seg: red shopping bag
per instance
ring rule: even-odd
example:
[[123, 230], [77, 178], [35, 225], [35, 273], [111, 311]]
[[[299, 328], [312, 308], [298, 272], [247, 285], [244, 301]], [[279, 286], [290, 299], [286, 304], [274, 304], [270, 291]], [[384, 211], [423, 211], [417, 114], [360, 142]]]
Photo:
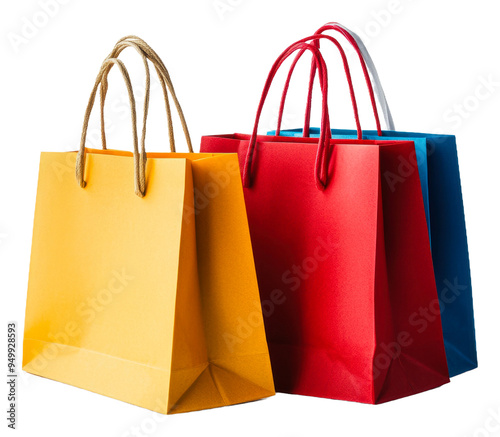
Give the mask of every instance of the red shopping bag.
[[[428, 235], [418, 172], [409, 172], [404, 163], [412, 161], [415, 152], [413, 142], [397, 141], [331, 140], [328, 116], [326, 66], [317, 48], [305, 41], [317, 38], [335, 39], [328, 36], [315, 36], [295, 43], [282, 53], [271, 69], [261, 99], [252, 135], [235, 134], [202, 137], [201, 152], [236, 152], [239, 157], [266, 330], [277, 391], [370, 403], [381, 403], [437, 387], [449, 381]], [[291, 53], [304, 48], [312, 52], [318, 65], [323, 101], [320, 138], [257, 136], [257, 127], [265, 99], [277, 69]], [[359, 139], [361, 134], [351, 80], [345, 56], [338, 43], [351, 92]], [[394, 177], [404, 177], [405, 181], [392, 191], [390, 181]]]

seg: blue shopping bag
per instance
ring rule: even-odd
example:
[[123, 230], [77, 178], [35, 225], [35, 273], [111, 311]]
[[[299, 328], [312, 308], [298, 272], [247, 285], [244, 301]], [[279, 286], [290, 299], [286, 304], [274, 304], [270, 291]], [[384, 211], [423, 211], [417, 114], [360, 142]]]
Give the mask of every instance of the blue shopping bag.
[[[402, 173], [407, 177], [414, 171], [418, 171], [420, 179], [424, 205], [428, 228], [430, 235], [429, 195], [428, 184], [427, 143], [425, 138], [421, 137], [413, 137], [408, 134], [408, 137], [401, 136], [397, 138], [388, 136], [386, 131], [382, 131], [383, 135], [397, 140], [406, 141], [413, 141], [415, 145], [415, 159], [411, 161], [401, 159], [401, 165]], [[332, 138], [357, 139], [357, 134], [355, 130], [332, 129]], [[397, 184], [401, 181], [402, 176], [394, 174], [386, 174], [385, 178], [390, 187], [396, 188]], [[363, 139], [370, 140], [380, 140], [381, 138], [376, 131], [366, 130], [363, 133]], [[303, 129], [292, 129], [290, 130], [279, 131], [281, 136], [302, 136]], [[319, 136], [319, 131], [312, 127], [310, 131], [310, 136]], [[277, 131], [270, 131], [267, 135], [275, 135]]]
[[[435, 277], [438, 292], [445, 347], [450, 377], [458, 375], [477, 367], [477, 359], [471, 279], [466, 229], [457, 152], [456, 139], [454, 135], [446, 135], [396, 131], [392, 117], [374, 64], [359, 36], [337, 23], [329, 23], [318, 30], [317, 34], [329, 30], [334, 30], [343, 34], [354, 47], [360, 57], [364, 71], [368, 68], [380, 106], [390, 130], [364, 131], [364, 139], [375, 139], [410, 140], [415, 142], [416, 160], [412, 163], [402, 163], [401, 171], [394, 175], [386, 175], [386, 181], [396, 189], [398, 183], [404, 183], [405, 174], [412, 171], [411, 164], [418, 168], [421, 184], [430, 238]], [[421, 324], [421, 329], [425, 329], [427, 323], [432, 322], [432, 308], [422, 309], [421, 318], [415, 316], [414, 322]], [[332, 129], [332, 138], [356, 138], [356, 131], [352, 130]], [[303, 136], [303, 128], [278, 131], [280, 136]], [[311, 128], [307, 127], [309, 136], [319, 136], [320, 128]], [[277, 131], [270, 131], [267, 135], [275, 135]], [[373, 104], [374, 90], [370, 90]], [[379, 126], [378, 116], [375, 109], [378, 128]], [[367, 80], [369, 88], [373, 85]]]

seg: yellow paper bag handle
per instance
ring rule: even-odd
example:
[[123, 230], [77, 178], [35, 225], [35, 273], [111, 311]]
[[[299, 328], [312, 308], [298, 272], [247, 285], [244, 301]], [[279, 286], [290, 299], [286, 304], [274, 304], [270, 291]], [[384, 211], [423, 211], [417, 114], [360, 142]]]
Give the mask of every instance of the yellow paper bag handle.
[[125, 81], [129, 97], [131, 110], [133, 141], [134, 170], [135, 184], [135, 193], [140, 197], [144, 197], [145, 193], [145, 177], [146, 157], [145, 153], [139, 153], [137, 129], [137, 123], [135, 99], [129, 74], [125, 66], [121, 60], [114, 58], [107, 58], [103, 63], [96, 79], [94, 87], [91, 93], [85, 114], [82, 132], [80, 147], [77, 157], [76, 164], [76, 180], [83, 189], [86, 184], [84, 179], [86, 150], [85, 146], [89, 120], [95, 100], [96, 94], [102, 79], [111, 65], [117, 65]]
[[[121, 52], [128, 47], [132, 47], [136, 49], [143, 59], [146, 71], [146, 90], [144, 102], [144, 108], [143, 127], [141, 141], [141, 148], [143, 152], [146, 132], [146, 122], [149, 104], [150, 84], [149, 68], [147, 62], [147, 58], [151, 61], [155, 67], [157, 73], [163, 90], [168, 123], [170, 147], [172, 152], [176, 152], [171, 112], [168, 95], [167, 88], [171, 95], [177, 110], [188, 146], [189, 152], [193, 153], [192, 144], [188, 129], [183, 112], [178, 100], [171, 80], [168, 71], [160, 57], [157, 54], [145, 41], [136, 36], [126, 36], [118, 41], [114, 48], [108, 56], [108, 58], [118, 58]], [[108, 90], [107, 79], [109, 72], [113, 65], [112, 63], [106, 70], [102, 80], [100, 92], [101, 110], [101, 134], [103, 149], [106, 149], [106, 142], [104, 118], [104, 104], [107, 91]]]
[[[108, 86], [107, 77], [113, 65], [118, 65], [123, 76], [128, 90], [131, 107], [134, 139], [135, 192], [140, 197], [144, 197], [146, 184], [145, 180], [146, 158], [145, 144], [146, 124], [149, 106], [150, 84], [150, 74], [148, 60], [152, 62], [158, 75], [163, 90], [167, 115], [171, 151], [176, 152], [175, 145], [172, 120], [168, 94], [170, 92], [180, 118], [190, 153], [194, 153], [188, 129], [182, 109], [176, 96], [174, 88], [167, 69], [159, 56], [144, 40], [136, 36], [126, 36], [118, 41], [115, 46], [102, 65], [91, 94], [85, 115], [80, 148], [77, 158], [76, 177], [80, 186], [85, 187], [84, 175], [85, 161], [85, 143], [90, 116], [98, 89], [100, 84], [101, 129], [102, 145], [106, 150], [106, 142], [104, 116], [104, 105]], [[126, 47], [134, 47], [142, 57], [146, 72], [146, 91], [144, 101], [144, 113], [140, 152], [138, 148], [136, 111], [135, 100], [129, 74], [122, 61], [117, 58]]]

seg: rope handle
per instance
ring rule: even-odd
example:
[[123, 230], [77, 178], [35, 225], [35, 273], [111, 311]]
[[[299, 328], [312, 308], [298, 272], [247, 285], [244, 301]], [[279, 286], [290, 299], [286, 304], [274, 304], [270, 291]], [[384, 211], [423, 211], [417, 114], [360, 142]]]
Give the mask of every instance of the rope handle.
[[[377, 135], [382, 136], [380, 121], [376, 104], [372, 85], [363, 56], [360, 51], [357, 43], [351, 35], [345, 28], [337, 26], [336, 23], [328, 23], [316, 31], [315, 34], [322, 34], [328, 30], [335, 30], [344, 36], [356, 51], [358, 56], [368, 90], [374, 116], [376, 123]], [[316, 70], [314, 63], [312, 61], [311, 66], [311, 70], [308, 93], [308, 97], [305, 116], [304, 128], [303, 132], [307, 132], [307, 137], [309, 135], [311, 108], [312, 94], [314, 83], [315, 70]], [[319, 40], [318, 42], [318, 48], [319, 46]]]
[[[171, 111], [168, 95], [169, 91], [173, 100], [179, 116], [188, 147], [190, 153], [194, 153], [189, 132], [182, 109], [178, 100], [169, 74], [163, 62], [156, 52], [143, 40], [136, 36], [126, 36], [118, 41], [113, 49], [110, 53], [107, 58], [118, 58], [121, 52], [128, 47], [134, 47], [141, 56], [145, 65], [146, 73], [146, 90], [144, 102], [144, 108], [143, 129], [141, 139], [141, 148], [144, 149], [144, 145], [146, 133], [146, 122], [149, 104], [150, 82], [149, 68], [147, 65], [147, 59], [153, 64], [160, 80], [164, 96], [167, 118], [169, 134], [170, 150], [176, 152]], [[107, 91], [108, 90], [107, 79], [109, 72], [114, 64], [110, 64], [104, 74], [101, 86], [101, 133], [103, 148], [106, 148], [106, 141], [104, 123], [104, 104]]]
[[342, 31], [343, 35], [347, 38], [358, 54], [358, 56], [361, 56], [369, 72], [372, 79], [370, 85], [372, 86], [384, 116], [386, 126], [388, 130], [395, 131], [395, 126], [391, 112], [377, 70], [369, 52], [360, 36], [358, 36], [355, 32], [336, 22], [330, 22], [322, 26], [337, 31]]
[[129, 74], [125, 66], [121, 60], [114, 58], [107, 58], [104, 61], [99, 72], [89, 99], [84, 118], [80, 146], [77, 156], [76, 165], [76, 178], [79, 186], [83, 188], [87, 185], [84, 179], [85, 172], [86, 150], [85, 146], [88, 127], [90, 117], [99, 85], [110, 66], [117, 65], [123, 77], [128, 93], [130, 103], [132, 123], [133, 145], [134, 167], [134, 172], [135, 194], [144, 198], [146, 185], [145, 178], [146, 154], [139, 152], [138, 141], [137, 127], [136, 106], [135, 99]]
[[[291, 79], [297, 63], [305, 52], [302, 49], [296, 56], [291, 66], [286, 80], [281, 99], [278, 117], [278, 125], [276, 131], [276, 135], [280, 135], [281, 126], [286, 99]], [[311, 111], [312, 97], [312, 92], [314, 84], [314, 80], [316, 71], [316, 62], [314, 57], [311, 62], [311, 68], [306, 109], [304, 126], [303, 131], [303, 136], [305, 137], [309, 136], [309, 127]], [[360, 59], [370, 95], [373, 110], [377, 126], [378, 135], [382, 135], [377, 108], [374, 98], [370, 79], [363, 58], [360, 53]], [[341, 54], [343, 61], [345, 56], [345, 53], [342, 47], [335, 38], [325, 38], [334, 43]], [[323, 36], [324, 38], [323, 32], [333, 27], [326, 25], [316, 31], [314, 36]], [[313, 44], [319, 49], [320, 47], [320, 40], [313, 40]], [[341, 30], [334, 28], [343, 34], [348, 40], [351, 34], [344, 35]], [[350, 40], [351, 44], [356, 45], [355, 40]]]
[[[345, 52], [337, 40], [333, 37], [321, 34], [315, 34], [313, 35], [302, 39], [298, 42], [310, 42], [319, 50], [319, 40], [325, 39], [333, 43], [337, 48], [341, 56], [349, 90], [355, 120], [358, 139], [362, 139], [362, 133], [356, 99], [349, 66]], [[276, 131], [276, 135], [279, 136], [280, 132], [280, 127], [283, 113], [284, 105], [294, 67], [302, 55], [306, 51], [302, 48], [299, 52], [293, 62], [286, 81], [280, 104], [280, 111], [278, 119], [278, 126]], [[316, 65], [316, 59], [314, 56], [312, 62]]]
[[275, 75], [286, 58], [296, 51], [301, 49], [310, 50], [318, 62], [318, 71], [323, 98], [322, 101], [322, 120], [320, 137], [318, 143], [318, 150], [316, 158], [315, 173], [315, 178], [318, 189], [323, 190], [327, 184], [327, 168], [328, 164], [327, 160], [328, 154], [325, 152], [331, 138], [331, 134], [329, 126], [327, 97], [328, 93], [328, 85], [326, 65], [319, 50], [312, 45], [302, 41], [299, 41], [288, 47], [275, 61], [268, 75], [262, 94], [257, 111], [253, 132], [250, 138], [246, 157], [243, 170], [243, 186], [247, 188], [251, 187], [253, 182], [253, 166], [255, 161], [257, 149], [257, 137], [258, 125], [266, 98]]

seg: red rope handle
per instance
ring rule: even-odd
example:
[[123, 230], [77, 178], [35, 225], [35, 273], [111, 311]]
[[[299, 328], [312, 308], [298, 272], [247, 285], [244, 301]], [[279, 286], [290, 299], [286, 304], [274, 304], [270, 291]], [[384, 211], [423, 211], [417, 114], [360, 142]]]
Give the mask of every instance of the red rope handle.
[[[319, 35], [328, 30], [334, 30], [339, 32], [347, 39], [357, 52], [361, 65], [369, 93], [376, 124], [378, 135], [381, 136], [382, 134], [378, 111], [375, 99], [372, 83], [362, 54], [355, 40], [349, 32], [336, 23], [327, 23], [315, 32], [315, 35]], [[304, 138], [309, 136], [310, 121], [312, 98], [312, 93], [316, 69], [314, 58], [312, 61], [307, 100], [303, 133]], [[279, 136], [281, 127], [284, 108], [289, 86], [293, 72], [298, 61], [305, 51], [301, 51], [297, 55], [291, 67], [286, 81], [281, 100], [278, 118], [278, 126], [275, 134]], [[319, 40], [312, 42], [315, 46], [319, 47]]]
[[275, 75], [284, 61], [294, 52], [301, 49], [311, 51], [317, 62], [315, 65], [317, 66], [323, 98], [322, 101], [322, 112], [321, 131], [318, 146], [318, 151], [316, 159], [315, 172], [316, 184], [319, 189], [324, 189], [327, 184], [327, 166], [325, 150], [330, 143], [331, 135], [329, 124], [329, 119], [327, 99], [328, 93], [328, 84], [326, 64], [318, 48], [303, 41], [298, 41], [287, 48], [277, 59], [273, 65], [268, 75], [262, 94], [257, 111], [253, 131], [250, 139], [246, 158], [243, 171], [243, 186], [249, 188], [252, 184], [252, 168], [255, 161], [257, 138], [258, 125], [266, 98]]
[[[307, 42], [311, 41], [314, 46], [319, 49], [319, 40], [324, 39], [328, 40], [335, 44], [338, 49], [342, 59], [347, 81], [349, 86], [349, 90], [355, 118], [358, 139], [362, 139], [362, 132], [359, 120], [358, 110], [348, 62], [344, 51], [342, 47], [336, 39], [330, 36], [321, 34], [315, 34], [297, 41], [299, 42]], [[293, 70], [292, 70], [304, 52], [302, 49], [297, 55], [291, 67], [284, 90], [280, 107], [280, 112], [278, 119], [278, 128], [276, 134], [279, 135], [280, 124], [282, 113], [284, 106], [284, 99], [288, 90], [289, 84]], [[316, 70], [316, 62], [313, 57], [314, 67], [314, 73]]]
[[[377, 132], [379, 136], [382, 136], [381, 126], [372, 84], [363, 56], [356, 41], [348, 31], [334, 22], [326, 24], [317, 30], [314, 34], [321, 34], [329, 30], [333, 30], [339, 32], [345, 37], [355, 50], [359, 58], [367, 86], [376, 123]], [[308, 95], [308, 100], [306, 110], [304, 127], [309, 132], [310, 122], [311, 107], [312, 95], [312, 91], [314, 84], [314, 79], [316, 67], [315, 67], [313, 59], [311, 67], [311, 72]], [[319, 48], [319, 40], [317, 43]]]

